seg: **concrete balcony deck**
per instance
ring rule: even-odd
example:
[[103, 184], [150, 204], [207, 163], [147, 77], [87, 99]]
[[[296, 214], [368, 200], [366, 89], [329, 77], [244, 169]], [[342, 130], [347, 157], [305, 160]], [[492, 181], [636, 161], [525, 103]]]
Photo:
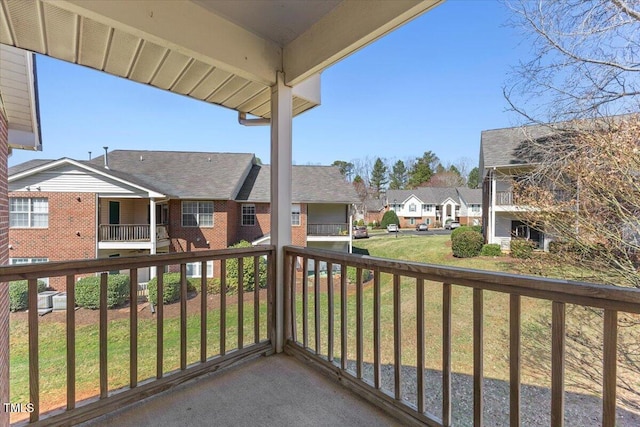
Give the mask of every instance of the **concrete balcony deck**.
[[245, 426], [268, 425], [297, 426], [325, 425], [329, 426], [382, 426], [401, 425], [401, 423], [331, 379], [291, 356], [280, 354], [268, 357], [259, 357], [223, 371], [209, 374], [115, 412], [84, 423], [83, 426], [151, 426], [156, 427], [184, 425], [193, 426]]

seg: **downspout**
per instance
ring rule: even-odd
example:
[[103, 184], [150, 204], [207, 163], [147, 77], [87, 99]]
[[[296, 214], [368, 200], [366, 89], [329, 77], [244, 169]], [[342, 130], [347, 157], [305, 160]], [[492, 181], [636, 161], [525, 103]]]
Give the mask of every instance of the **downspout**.
[[246, 118], [247, 114], [247, 113], [242, 112], [238, 112], [238, 120], [239, 124], [246, 126], [266, 126], [271, 124], [271, 120], [267, 118], [260, 118], [248, 119]]

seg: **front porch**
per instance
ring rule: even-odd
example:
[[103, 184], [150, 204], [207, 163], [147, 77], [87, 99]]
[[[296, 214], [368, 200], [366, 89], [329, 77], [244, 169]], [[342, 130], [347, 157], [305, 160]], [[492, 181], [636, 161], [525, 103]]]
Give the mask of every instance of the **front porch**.
[[[585, 424], [632, 426], [640, 422], [639, 405], [624, 387], [636, 380], [618, 353], [618, 337], [625, 336], [621, 324], [640, 315], [640, 290], [619, 288], [406, 262], [289, 246], [284, 249], [283, 313], [274, 306], [276, 265], [274, 246], [6, 267], [0, 268], [0, 281], [29, 279], [28, 370], [27, 390], [11, 389], [35, 406], [33, 413], [13, 414], [14, 422], [27, 416], [36, 425], [71, 425], [95, 419], [90, 425], [175, 425], [177, 419], [190, 425], [274, 424], [407, 425], [563, 425], [563, 420]], [[180, 298], [174, 305], [159, 303], [152, 315], [132, 309], [118, 325], [107, 307], [107, 271], [128, 269], [131, 282], [130, 307], [140, 307], [137, 294], [138, 268], [153, 267], [181, 271]], [[569, 309], [590, 306], [600, 313], [601, 348], [594, 350], [602, 377], [599, 392], [577, 393], [565, 371], [572, 354], [565, 341], [571, 326]], [[54, 361], [41, 356], [43, 348], [50, 345], [39, 336], [47, 327], [37, 313], [36, 277], [67, 277], [66, 344]], [[550, 315], [549, 355], [548, 387], [533, 387], [522, 369], [529, 355], [522, 325], [532, 301], [549, 301]], [[87, 330], [76, 324], [74, 305], [75, 280], [79, 275], [100, 273], [100, 306], [93, 329]], [[188, 293], [186, 263], [219, 263], [221, 290], [231, 285], [226, 264], [237, 259], [238, 294], [210, 290], [206, 278], [199, 279], [197, 300]], [[485, 319], [497, 312], [506, 312], [505, 349], [485, 348]], [[494, 364], [496, 351], [509, 359], [507, 380], [490, 379], [484, 364]], [[284, 353], [275, 354], [276, 317], [283, 316]], [[460, 328], [470, 328], [471, 353], [460, 354]], [[468, 321], [459, 323], [459, 315], [466, 312], [460, 293], [468, 293], [472, 303]], [[456, 369], [460, 357], [472, 358], [473, 372], [465, 373]], [[91, 333], [98, 344], [95, 355], [80, 346]], [[87, 370], [97, 373], [92, 384], [80, 384], [80, 376]], [[486, 298], [496, 293], [505, 296], [502, 308]], [[316, 275], [322, 265], [335, 274]], [[51, 382], [66, 384], [52, 392]], [[166, 286], [159, 280], [158, 293]], [[66, 381], [60, 366], [66, 366]], [[154, 399], [148, 397], [170, 390]]]

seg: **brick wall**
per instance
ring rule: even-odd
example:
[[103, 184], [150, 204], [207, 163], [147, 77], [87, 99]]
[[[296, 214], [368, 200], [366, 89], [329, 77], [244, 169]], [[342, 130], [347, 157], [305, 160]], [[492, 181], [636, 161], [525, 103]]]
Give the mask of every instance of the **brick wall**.
[[242, 207], [243, 203], [237, 203], [237, 223], [238, 225], [236, 235], [236, 240], [245, 240], [251, 242], [265, 235], [270, 233], [270, 203], [254, 203], [255, 209], [255, 225], [251, 226], [245, 226], [241, 225], [242, 217]]
[[[14, 228], [10, 229], [9, 242], [11, 248], [9, 252], [9, 258], [47, 258], [51, 261], [56, 261], [82, 259], [94, 259], [96, 255], [96, 195], [92, 193], [83, 193], [31, 192], [9, 192], [9, 198], [26, 198], [35, 197], [48, 199], [49, 209], [48, 227], [44, 229], [40, 228]], [[59, 291], [64, 291], [66, 287], [65, 277], [50, 278], [49, 286]]]
[[225, 248], [229, 245], [230, 241], [228, 234], [228, 221], [230, 216], [227, 212], [227, 201], [214, 201], [214, 216], [213, 227], [182, 227], [182, 202], [179, 200], [173, 200], [169, 202], [169, 234], [171, 239], [170, 248], [170, 252], [184, 252], [213, 249], [221, 249]]
[[306, 246], [306, 233], [307, 235], [308, 213], [307, 204], [300, 204], [300, 226], [292, 226], [292, 244], [299, 246]]
[[[0, 108], [0, 265], [5, 265], [8, 261], [8, 204], [7, 181], [8, 134], [7, 122]], [[7, 283], [0, 283], [0, 404], [9, 402], [9, 308], [8, 287]], [[0, 425], [9, 425], [9, 414], [4, 411], [4, 404], [0, 410]]]

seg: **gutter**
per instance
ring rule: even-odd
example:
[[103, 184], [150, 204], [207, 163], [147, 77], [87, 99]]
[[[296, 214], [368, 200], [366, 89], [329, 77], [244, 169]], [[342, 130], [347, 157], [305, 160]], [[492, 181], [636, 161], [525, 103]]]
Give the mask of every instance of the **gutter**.
[[246, 126], [264, 126], [269, 125], [271, 124], [271, 120], [267, 118], [261, 118], [247, 119], [247, 113], [242, 112], [238, 112], [238, 120], [239, 124]]

